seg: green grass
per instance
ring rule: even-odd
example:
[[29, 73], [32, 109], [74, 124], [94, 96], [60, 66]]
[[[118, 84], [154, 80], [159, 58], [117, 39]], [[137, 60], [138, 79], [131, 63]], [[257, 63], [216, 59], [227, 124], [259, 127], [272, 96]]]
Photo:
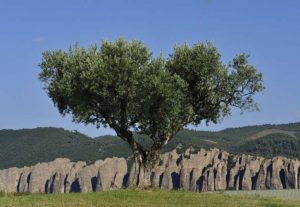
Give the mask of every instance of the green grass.
[[34, 207], [41, 206], [49, 207], [47, 206], [56, 207], [90, 207], [105, 206], [109, 207], [116, 206], [121, 206], [136, 207], [141, 206], [145, 207], [160, 206], [180, 207], [184, 206], [221, 207], [279, 207], [287, 207], [300, 206], [300, 201], [295, 201], [281, 200], [273, 198], [265, 198], [246, 196], [231, 196], [220, 193], [195, 193], [180, 191], [142, 190], [144, 191], [124, 190], [115, 191], [92, 193], [70, 194], [33, 195], [0, 195], [0, 207], [4, 206], [15, 207]]

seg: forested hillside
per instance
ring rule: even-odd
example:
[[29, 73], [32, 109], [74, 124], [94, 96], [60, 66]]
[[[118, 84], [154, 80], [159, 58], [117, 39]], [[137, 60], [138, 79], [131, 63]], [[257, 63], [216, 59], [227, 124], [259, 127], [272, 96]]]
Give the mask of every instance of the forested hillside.
[[[117, 137], [113, 136], [104, 136], [92, 138], [75, 131], [68, 131], [61, 128], [50, 128], [42, 128], [15, 130], [0, 130], [0, 169], [6, 168], [14, 166], [20, 167], [32, 165], [38, 162], [50, 161], [58, 157], [65, 157], [69, 158], [73, 161], [83, 160], [90, 163], [96, 160], [114, 156], [122, 156], [128, 158], [131, 154], [130, 150], [127, 146], [127, 144]], [[196, 149], [217, 147], [228, 151], [232, 153], [244, 153], [268, 157], [280, 155], [300, 159], [300, 123], [290, 123], [292, 124], [251, 126], [238, 128], [232, 128], [216, 132], [188, 130], [184, 130], [178, 133], [174, 139], [164, 148], [164, 151], [168, 151], [177, 147], [180, 152], [191, 146]], [[142, 135], [136, 135], [136, 139], [144, 140]], [[145, 146], [148, 143], [143, 142]]]

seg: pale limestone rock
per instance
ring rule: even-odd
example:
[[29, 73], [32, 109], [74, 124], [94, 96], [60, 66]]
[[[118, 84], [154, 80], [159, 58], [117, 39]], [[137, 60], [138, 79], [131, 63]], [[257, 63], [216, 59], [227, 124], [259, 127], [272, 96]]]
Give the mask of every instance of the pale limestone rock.
[[104, 160], [104, 161], [99, 168], [98, 172], [97, 181], [96, 191], [100, 191], [113, 189], [117, 189], [122, 187], [124, 178], [126, 176], [127, 172], [127, 164], [125, 159], [123, 158], [119, 158], [113, 157], [115, 158], [108, 158]]
[[18, 192], [22, 192], [24, 193], [29, 191], [29, 184], [31, 175], [32, 167], [24, 167], [21, 174], [19, 181], [19, 183], [17, 189]]
[[21, 176], [22, 172], [23, 169], [17, 168], [13, 167], [15, 168], [3, 169], [5, 170], [0, 170], [0, 191], [2, 191], [8, 193], [13, 193], [17, 192], [17, 188], [19, 180]]
[[86, 165], [86, 162], [79, 161], [79, 162], [74, 163], [70, 169], [70, 172], [69, 170], [68, 174], [65, 179], [65, 191], [66, 193], [73, 192], [80, 192], [80, 187], [78, 175], [79, 171], [81, 171], [83, 167], [87, 166]]
[[165, 163], [165, 171], [163, 174], [162, 179], [161, 188], [168, 189], [175, 189], [179, 188], [179, 181], [180, 183], [179, 173], [180, 169], [178, 165], [179, 156], [176, 152], [176, 150], [174, 150], [171, 152], [165, 154], [163, 163]]
[[94, 165], [89, 165], [84, 167], [83, 167], [81, 171], [79, 171], [78, 175], [78, 179], [80, 187], [80, 192], [91, 192], [95, 191], [96, 187], [96, 183], [99, 167], [98, 167]]
[[[249, 190], [256, 189], [260, 190], [269, 189], [291, 189], [300, 187], [300, 161], [281, 157], [275, 157], [271, 159], [247, 155], [229, 155], [229, 153], [214, 148], [210, 150], [201, 150], [197, 153], [192, 150], [188, 150], [182, 154], [177, 154], [176, 150], [162, 155], [161, 161], [152, 171], [152, 186], [167, 189], [175, 189], [179, 188], [191, 191], [216, 191], [229, 189], [244, 190]], [[33, 167], [15, 168], [0, 170], [0, 191], [11, 193], [18, 192], [43, 193], [59, 193], [100, 191], [121, 188], [127, 175], [127, 164], [125, 159], [121, 158], [109, 158], [97, 161], [93, 165], [88, 165], [84, 162], [72, 162], [68, 159], [63, 158], [59, 158], [51, 162], [45, 163], [39, 163]]]

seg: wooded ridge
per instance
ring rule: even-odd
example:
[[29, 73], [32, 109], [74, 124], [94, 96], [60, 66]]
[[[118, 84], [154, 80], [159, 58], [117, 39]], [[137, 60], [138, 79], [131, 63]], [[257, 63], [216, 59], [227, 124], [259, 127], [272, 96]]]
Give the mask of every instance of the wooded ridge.
[[[50, 127], [46, 128], [42, 128], [15, 130], [0, 130], [0, 169], [12, 167], [20, 167], [33, 165], [39, 162], [48, 162], [60, 157], [68, 158], [72, 161], [85, 161], [89, 164], [97, 160], [112, 157], [123, 157], [127, 159], [131, 154], [130, 150], [122, 140], [115, 136], [101, 136], [96, 138], [92, 138], [75, 131], [68, 131], [61, 128], [55, 128]], [[268, 157], [281, 156], [300, 159], [300, 123], [291, 123], [289, 124], [250, 126], [238, 128], [231, 128], [216, 132], [190, 130], [186, 129], [178, 133], [174, 139], [163, 149], [163, 152], [172, 151], [175, 147], [180, 152], [184, 152], [187, 148], [192, 147], [197, 151], [201, 148], [208, 149], [216, 147], [234, 154], [245, 154]], [[135, 138], [141, 140], [145, 146], [150, 145], [143, 140], [143, 135], [135, 135]]]

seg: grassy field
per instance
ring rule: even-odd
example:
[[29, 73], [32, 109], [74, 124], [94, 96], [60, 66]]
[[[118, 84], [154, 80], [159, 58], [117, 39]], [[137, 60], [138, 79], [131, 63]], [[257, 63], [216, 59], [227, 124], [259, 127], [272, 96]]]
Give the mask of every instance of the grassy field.
[[163, 191], [157, 190], [149, 191], [119, 190], [118, 191], [102, 192], [95, 193], [67, 194], [33, 195], [1, 195], [0, 200], [0, 207], [6, 206], [13, 207], [38, 207], [36, 206], [47, 207], [49, 206], [54, 207], [97, 207], [108, 206], [106, 207], [119, 206], [133, 207], [141, 206], [145, 207], [160, 206], [176, 206], [180, 207], [185, 206], [220, 207], [282, 207], [292, 207], [300, 206], [300, 201], [295, 201], [281, 200], [273, 198], [263, 198], [251, 196], [232, 196], [221, 193], [195, 193], [179, 191]]

